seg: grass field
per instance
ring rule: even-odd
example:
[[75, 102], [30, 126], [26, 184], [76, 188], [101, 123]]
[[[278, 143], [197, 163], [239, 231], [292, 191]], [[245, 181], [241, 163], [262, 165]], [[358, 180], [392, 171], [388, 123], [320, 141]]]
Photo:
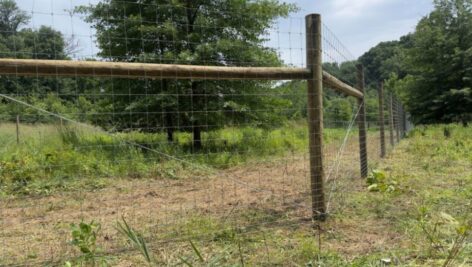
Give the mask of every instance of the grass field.
[[[157, 156], [125, 146], [123, 151], [106, 149], [104, 144], [130, 142], [150, 145], [165, 144], [142, 134], [117, 138], [120, 142], [98, 133], [83, 133], [77, 137], [68, 130], [65, 134], [50, 126], [23, 127], [23, 141], [18, 147], [14, 138], [2, 137], [2, 162], [11, 162], [11, 155], [32, 155], [26, 151], [38, 151], [29, 160], [17, 160], [20, 167], [33, 166], [28, 171], [31, 177], [25, 181], [15, 181], [15, 177], [26, 177], [24, 173], [16, 174], [29, 168], [7, 168], [2, 164], [3, 196], [1, 200], [0, 265], [30, 265], [63, 266], [67, 261], [73, 266], [86, 266], [105, 262], [111, 266], [139, 266], [148, 264], [142, 247], [145, 243], [154, 266], [382, 266], [390, 262], [399, 266], [449, 266], [470, 266], [472, 259], [471, 221], [472, 217], [472, 136], [469, 129], [454, 125], [417, 128], [384, 160], [371, 165], [376, 169], [370, 178], [370, 185], [358, 178], [358, 151], [355, 132], [348, 140], [339, 170], [328, 182], [327, 189], [332, 192], [331, 215], [327, 222], [314, 229], [310, 219], [305, 127], [291, 125], [284, 129], [268, 131], [248, 129], [252, 136], [260, 137], [250, 144], [244, 137], [244, 130], [224, 129], [210, 137], [232, 147], [225, 149], [232, 158], [239, 151], [246, 151], [233, 161], [193, 155], [188, 161], [213, 167], [209, 169], [199, 169], [169, 160], [150, 160]], [[345, 132], [328, 129], [325, 137], [328, 171]], [[80, 168], [49, 169], [43, 165], [45, 151], [57, 151], [62, 148], [59, 162], [64, 166], [84, 165]], [[187, 155], [189, 136], [182, 133], [174, 147], [164, 146], [180, 157]], [[143, 242], [137, 242], [119, 231], [118, 222], [123, 226], [122, 215], [132, 228], [131, 232], [143, 236]], [[369, 153], [374, 159], [378, 148], [378, 137], [372, 132], [369, 136]], [[204, 153], [224, 154], [221, 144]], [[11, 124], [9, 133], [2, 126], [2, 136], [13, 136], [14, 128]], [[86, 222], [81, 229], [70, 225], [82, 222]], [[79, 252], [85, 245], [90, 253]], [[92, 168], [98, 162], [106, 167]], [[37, 138], [25, 138], [28, 132]], [[64, 151], [75, 156], [62, 156]], [[160, 170], [149, 171], [162, 165]]]
[[[67, 126], [38, 124], [34, 125], [20, 124], [20, 141], [17, 145], [15, 124], [0, 124], [0, 166], [0, 188], [3, 195], [46, 195], [55, 191], [72, 190], [83, 188], [93, 189], [101, 188], [115, 178], [177, 178], [188, 175], [189, 168], [193, 176], [195, 171], [208, 171], [225, 169], [250, 162], [268, 160], [306, 152], [308, 144], [307, 129], [304, 123], [293, 122], [281, 128], [270, 130], [249, 127], [243, 128], [226, 128], [203, 133], [203, 150], [192, 153], [190, 133], [176, 133], [174, 142], [168, 143], [165, 134], [133, 132], [109, 134], [88, 125], [73, 125]], [[336, 143], [343, 139], [345, 134], [345, 129], [327, 129], [325, 136], [326, 143]]]

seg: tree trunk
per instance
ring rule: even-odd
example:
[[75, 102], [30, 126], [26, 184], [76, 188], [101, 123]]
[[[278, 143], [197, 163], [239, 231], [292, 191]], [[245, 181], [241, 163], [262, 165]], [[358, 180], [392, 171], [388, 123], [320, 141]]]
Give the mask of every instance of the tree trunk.
[[[202, 149], [201, 129], [201, 125], [199, 123], [199, 119], [195, 118], [195, 114], [192, 114], [193, 120], [192, 120], [193, 142], [193, 151], [196, 152]], [[200, 110], [201, 106], [200, 103], [200, 99], [198, 95], [198, 86], [197, 82], [192, 81], [191, 84], [192, 109], [192, 112]]]
[[194, 126], [193, 129], [193, 151], [196, 152], [200, 151], [202, 148], [202, 147], [201, 128], [198, 126]]
[[[169, 143], [171, 143], [175, 140], [174, 139], [173, 133], [174, 133], [172, 113], [172, 108], [168, 107], [166, 107], [165, 110], [165, 119], [164, 126], [166, 129], [167, 135], [167, 139]], [[163, 80], [162, 83], [163, 87], [163, 91], [167, 93], [168, 91], [168, 82], [167, 80]]]
[[173, 134], [174, 132], [173, 128], [169, 127], [167, 129], [167, 139], [169, 143], [173, 143], [174, 142], [174, 138]]
[[[199, 121], [195, 118], [195, 114], [193, 114], [193, 111], [200, 110], [201, 106], [199, 102], [200, 102], [200, 97], [196, 96], [198, 88], [197, 82], [193, 81], [191, 83], [192, 113], [192, 117], [193, 145], [193, 152], [197, 152], [202, 149], [201, 126], [199, 125]], [[192, 6], [193, 3], [196, 3], [192, 0], [187, 0], [187, 34], [192, 34], [194, 31], [195, 22], [199, 13], [200, 4], [197, 3], [195, 6]], [[195, 53], [195, 45], [191, 42], [189, 42], [188, 45], [189, 50], [193, 53]]]

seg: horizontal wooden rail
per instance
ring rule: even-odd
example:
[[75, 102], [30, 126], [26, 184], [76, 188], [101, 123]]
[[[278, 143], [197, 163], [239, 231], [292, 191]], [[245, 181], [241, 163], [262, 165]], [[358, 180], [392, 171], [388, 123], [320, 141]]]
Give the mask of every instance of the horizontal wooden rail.
[[[10, 59], [0, 59], [0, 75], [11, 75], [40, 77], [44, 76], [63, 77], [79, 77], [83, 76], [100, 77], [132, 78], [135, 79], [143, 78], [158, 79], [189, 79], [212, 80], [236, 80], [240, 79], [251, 80], [307, 80], [311, 77], [311, 70], [304, 68], [266, 67], [235, 67], [162, 64], [137, 63], [115, 62], [83, 61], [57, 60]], [[324, 71], [323, 76], [323, 81], [326, 85], [347, 95], [360, 98], [364, 95], [354, 88], [342, 82]]]
[[348, 85], [327, 72], [323, 72], [323, 83], [324, 85], [333, 89], [349, 96], [352, 96], [357, 98], [362, 99], [364, 94], [360, 91], [357, 89], [353, 87]]
[[250, 79], [261, 80], [295, 80], [306, 79], [310, 73], [309, 69], [299, 68], [255, 67], [236, 67], [184, 65], [164, 64], [131, 63], [115, 62], [81, 61], [55, 60], [32, 60], [0, 59], [0, 74], [5, 74], [27, 76], [82, 76], [105, 77], [140, 78], [165, 79], [193, 79], [216, 80]]

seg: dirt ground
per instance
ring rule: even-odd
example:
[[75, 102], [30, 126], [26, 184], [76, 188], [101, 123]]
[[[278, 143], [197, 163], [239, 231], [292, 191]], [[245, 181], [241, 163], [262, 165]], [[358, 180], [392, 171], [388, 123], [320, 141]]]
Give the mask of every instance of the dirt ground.
[[[42, 197], [28, 198], [14, 198], [3, 200], [0, 204], [0, 243], [0, 266], [33, 266], [47, 264], [53, 265], [58, 264], [77, 255], [76, 249], [70, 245], [70, 224], [93, 220], [101, 224], [103, 238], [100, 243], [106, 253], [113, 253], [127, 246], [123, 240], [117, 237], [116, 224], [123, 215], [132, 226], [144, 231], [146, 235], [164, 240], [171, 239], [185, 239], [186, 233], [179, 232], [175, 228], [192, 218], [203, 217], [220, 220], [241, 226], [288, 221], [296, 219], [310, 223], [310, 205], [308, 159], [306, 155], [293, 155], [285, 158], [262, 163], [256, 163], [219, 172], [203, 177], [189, 177], [184, 179], [174, 180], [156, 178], [139, 180], [122, 179], [114, 181], [113, 186], [93, 192], [69, 192]], [[347, 255], [366, 253], [398, 241], [396, 235], [385, 235], [385, 222], [380, 221], [358, 225], [352, 220], [332, 220], [321, 229], [329, 238], [328, 246]], [[325, 150], [327, 155], [326, 163], [328, 176], [327, 191], [330, 212], [334, 214], [341, 211], [347, 204], [343, 202], [343, 196], [348, 192], [363, 191], [363, 182], [358, 178], [358, 146], [356, 141], [349, 141], [340, 166], [335, 165], [338, 145], [327, 146]], [[257, 219], [243, 220], [241, 214], [247, 213], [249, 209], [265, 215]], [[372, 154], [379, 148], [371, 146]]]

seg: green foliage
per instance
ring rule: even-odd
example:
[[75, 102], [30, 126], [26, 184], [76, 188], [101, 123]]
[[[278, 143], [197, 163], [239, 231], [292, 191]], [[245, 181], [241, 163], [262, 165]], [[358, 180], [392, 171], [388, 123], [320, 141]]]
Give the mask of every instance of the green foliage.
[[[3, 124], [0, 128], [0, 140], [3, 148], [0, 152], [0, 193], [5, 194], [24, 194], [37, 195], [50, 194], [57, 190], [72, 190], [76, 187], [84, 187], [93, 190], [102, 188], [107, 182], [106, 178], [161, 178], [178, 179], [187, 177], [190, 171], [197, 172], [190, 166], [199, 165], [208, 166], [203, 169], [214, 168], [223, 169], [260, 159], [269, 160], [275, 157], [290, 155], [307, 151], [308, 134], [305, 122], [291, 123], [276, 129], [268, 129], [253, 127], [236, 128], [228, 127], [203, 133], [202, 137], [203, 145], [201, 153], [192, 154], [192, 139], [189, 133], [181, 132], [175, 133], [175, 143], [167, 142], [166, 133], [151, 133], [135, 132], [108, 134], [97, 128], [83, 125], [74, 125], [65, 121], [61, 124], [20, 124], [20, 144], [16, 143], [16, 126], [12, 124]], [[327, 143], [335, 142], [345, 137], [342, 129], [326, 129], [325, 136]], [[169, 155], [176, 158], [185, 159], [186, 163], [164, 156]]]
[[414, 122], [422, 124], [459, 122], [466, 124], [472, 120], [472, 51], [470, 44], [472, 40], [472, 2], [468, 0], [435, 0], [435, 10], [419, 22], [414, 33], [402, 37], [399, 41], [386, 42], [380, 43], [358, 59], [365, 66], [367, 86], [375, 89], [381, 81], [387, 80], [386, 89], [400, 96]]
[[[67, 55], [66, 50], [67, 45], [62, 35], [62, 33], [50, 27], [42, 26], [38, 29], [26, 28], [21, 27], [27, 25], [30, 19], [26, 12], [19, 9], [15, 1], [7, 0], [0, 0], [0, 57], [7, 58], [15, 58], [28, 59], [32, 58], [39, 59], [66, 59]], [[2, 76], [0, 79], [0, 93], [7, 94], [12, 94], [31, 95], [35, 92], [42, 96], [50, 92], [57, 92], [59, 88], [67, 87], [70, 91], [74, 89], [71, 85], [70, 79], [39, 78], [11, 77], [6, 77]], [[0, 101], [3, 105], [4, 100]]]
[[389, 78], [393, 74], [403, 77], [407, 74], [403, 63], [404, 51], [405, 47], [409, 46], [411, 39], [409, 35], [403, 37], [398, 41], [383, 42], [374, 47], [360, 57], [359, 62], [364, 66], [367, 86], [370, 87], [377, 88], [381, 82]]
[[20, 27], [28, 23], [30, 18], [25, 11], [19, 10], [18, 6], [14, 0], [0, 0], [0, 23], [1, 35], [5, 36], [12, 35], [17, 32]]
[[[356, 64], [359, 62], [355, 61], [344, 61], [346, 62], [338, 63], [324, 63], [323, 66], [323, 70], [324, 70], [338, 78], [348, 84], [353, 85], [357, 84], [357, 71]], [[339, 95], [333, 91], [329, 91], [327, 92], [329, 96], [333, 96]]]
[[333, 125], [335, 127], [339, 127], [339, 125], [347, 124], [349, 122], [353, 119], [353, 105], [348, 99], [339, 97], [338, 98], [334, 98], [325, 102], [324, 120], [325, 120], [327, 126]]
[[425, 207], [421, 207], [419, 212], [418, 223], [419, 227], [424, 235], [429, 244], [432, 253], [439, 253], [445, 260], [442, 267], [452, 266], [467, 245], [468, 238], [472, 235], [472, 221], [459, 222], [456, 218], [444, 212], [441, 212], [437, 214], [433, 214]]
[[[86, 15], [88, 21], [96, 31], [100, 55], [111, 60], [124, 60], [154, 63], [196, 64], [208, 64], [224, 66], [246, 65], [257, 66], [281, 66], [282, 63], [275, 50], [264, 46], [266, 32], [278, 18], [285, 17], [297, 8], [293, 5], [271, 1], [232, 0], [223, 2], [215, 0], [202, 0], [196, 1], [178, 0], [169, 2], [164, 0], [152, 1], [147, 0], [140, 3], [152, 5], [154, 8], [141, 8], [136, 3], [123, 1], [113, 1], [101, 2], [95, 5], [78, 7], [75, 11]], [[146, 129], [159, 127], [167, 129], [168, 138], [171, 142], [175, 131], [192, 131], [194, 141], [192, 145], [194, 150], [202, 149], [201, 140], [202, 125], [211, 125], [215, 128], [252, 122], [256, 125], [272, 126], [280, 124], [284, 118], [279, 110], [289, 108], [290, 102], [282, 98], [264, 94], [274, 86], [273, 82], [251, 81], [177, 81], [173, 80], [132, 82], [114, 79], [113, 84], [106, 84], [103, 89], [117, 93], [131, 90], [137, 94], [145, 91], [160, 96], [153, 98], [131, 100], [126, 96], [113, 98], [113, 103], [101, 103], [113, 105], [114, 111], [148, 112], [152, 111], [165, 112], [165, 116], [156, 116], [144, 121], [137, 117], [133, 121], [127, 116], [114, 115], [114, 126], [120, 128], [141, 128]], [[154, 21], [159, 23], [142, 25], [142, 21]], [[243, 19], [233, 14], [251, 14]], [[218, 111], [216, 112], [197, 112], [203, 110]], [[103, 128], [111, 126], [102, 124]]]
[[373, 170], [369, 175], [367, 179], [368, 189], [369, 191], [374, 192], [385, 192], [390, 193], [396, 191], [398, 186], [398, 182], [392, 179], [388, 179], [385, 173], [381, 171], [377, 170]]
[[[427, 17], [421, 20], [413, 37], [414, 46], [408, 52], [408, 61], [415, 82], [408, 99], [415, 99], [418, 103], [414, 106], [409, 102], [412, 114], [421, 122], [425, 123], [438, 122], [469, 121], [471, 118], [453, 118], [457, 116], [464, 116], [469, 117], [472, 112], [470, 108], [472, 104], [469, 88], [472, 84], [472, 69], [469, 68], [472, 57], [470, 46], [472, 39], [472, 1], [443, 0], [436, 2], [436, 9]], [[462, 92], [463, 97], [458, 98], [453, 96], [457, 92]]]
[[423, 124], [461, 122], [465, 125], [472, 120], [472, 62], [472, 50], [470, 45], [472, 41], [472, 0], [436, 0], [435, 5], [435, 10], [419, 22], [414, 33], [409, 36], [409, 44], [404, 47], [401, 64], [407, 75], [391, 76], [388, 88], [400, 94], [415, 122]]
[[13, 184], [15, 188], [20, 188], [27, 185], [34, 177], [34, 170], [37, 166], [31, 156], [25, 155], [26, 156], [12, 155], [9, 161], [0, 161], [0, 185], [9, 184], [9, 183]]
[[[81, 222], [79, 225], [73, 224], [71, 226], [71, 233], [72, 237], [71, 244], [78, 248], [81, 253], [82, 254], [78, 260], [79, 264], [89, 264], [92, 266], [108, 266], [106, 258], [100, 255], [101, 249], [97, 245], [97, 237], [100, 231], [101, 227], [99, 223], [93, 221], [90, 223]], [[71, 265], [71, 263], [67, 263], [65, 264]]]

